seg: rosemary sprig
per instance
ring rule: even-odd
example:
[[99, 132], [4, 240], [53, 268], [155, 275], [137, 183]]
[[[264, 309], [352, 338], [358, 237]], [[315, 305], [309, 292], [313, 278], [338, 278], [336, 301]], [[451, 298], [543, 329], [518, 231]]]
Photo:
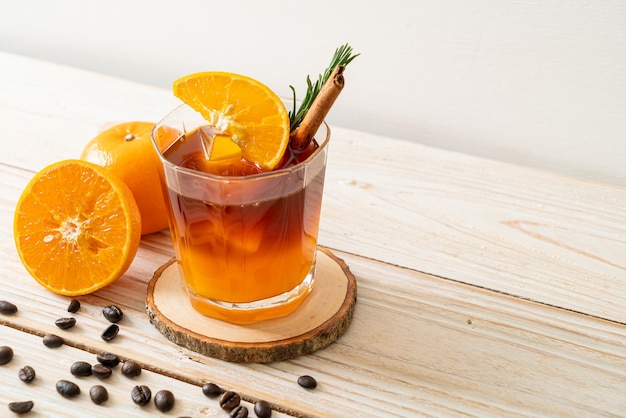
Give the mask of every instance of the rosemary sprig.
[[315, 83], [312, 83], [310, 76], [307, 76], [307, 90], [299, 108], [296, 109], [296, 92], [294, 87], [290, 85], [293, 95], [293, 109], [289, 112], [290, 124], [290, 131], [293, 132], [300, 124], [309, 110], [313, 102], [323, 86], [326, 82], [335, 68], [340, 65], [346, 66], [355, 58], [361, 54], [352, 54], [352, 47], [346, 43], [336, 49], [330, 64], [323, 74], [319, 75]]

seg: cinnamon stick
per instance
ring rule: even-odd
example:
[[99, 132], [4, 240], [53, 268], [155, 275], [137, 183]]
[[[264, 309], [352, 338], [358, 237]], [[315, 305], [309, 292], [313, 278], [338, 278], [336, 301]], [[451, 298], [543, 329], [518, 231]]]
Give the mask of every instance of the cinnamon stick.
[[333, 71], [326, 82], [322, 87], [302, 121], [300, 125], [290, 134], [290, 145], [293, 150], [298, 151], [302, 151], [308, 147], [318, 129], [323, 122], [333, 104], [343, 89], [345, 80], [343, 74], [345, 67], [344, 65], [338, 65]]

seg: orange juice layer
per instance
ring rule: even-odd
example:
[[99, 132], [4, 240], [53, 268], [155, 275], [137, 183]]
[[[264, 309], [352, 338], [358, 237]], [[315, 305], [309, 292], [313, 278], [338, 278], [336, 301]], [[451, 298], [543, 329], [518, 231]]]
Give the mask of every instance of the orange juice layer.
[[207, 302], [203, 299], [190, 296], [190, 302], [195, 310], [205, 315], [222, 320], [238, 324], [248, 324], [270, 319], [279, 318], [287, 315], [296, 310], [310, 293], [310, 289], [304, 289], [306, 290], [286, 303], [274, 306], [270, 308], [245, 310], [233, 310], [221, 307], [212, 303]]
[[[178, 247], [178, 259], [189, 290], [200, 300], [205, 299], [231, 303], [248, 303], [276, 296], [289, 291], [300, 284], [310, 272], [314, 262], [324, 174], [323, 171], [304, 187], [285, 195], [265, 200], [255, 199], [249, 203], [232, 205], [218, 204], [184, 195], [173, 190], [168, 190], [173, 213], [173, 237]], [[200, 135], [194, 132], [170, 148], [165, 155], [168, 160], [180, 166], [227, 176], [239, 176], [261, 173], [260, 169], [244, 161], [238, 156], [207, 162], [202, 151]], [[254, 190], [255, 184], [245, 184], [242, 190], [263, 197], [264, 191]], [[198, 310], [208, 312], [205, 304], [193, 303]], [[302, 301], [291, 303], [293, 309]], [[282, 165], [293, 163], [286, 160]]]

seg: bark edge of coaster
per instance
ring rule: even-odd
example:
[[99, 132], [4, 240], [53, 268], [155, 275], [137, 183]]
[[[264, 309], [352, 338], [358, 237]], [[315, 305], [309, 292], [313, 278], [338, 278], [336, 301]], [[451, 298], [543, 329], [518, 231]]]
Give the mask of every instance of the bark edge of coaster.
[[326, 347], [343, 335], [350, 325], [356, 303], [356, 279], [345, 262], [327, 249], [318, 246], [314, 287], [311, 293], [297, 310], [286, 317], [268, 320], [253, 324], [243, 325], [232, 324], [205, 316], [195, 311], [191, 306], [181, 280], [179, 270], [174, 257], [157, 269], [148, 285], [146, 300], [146, 309], [151, 323], [168, 339], [178, 345], [207, 356], [231, 362], [248, 363], [266, 363], [285, 360], [312, 353]]

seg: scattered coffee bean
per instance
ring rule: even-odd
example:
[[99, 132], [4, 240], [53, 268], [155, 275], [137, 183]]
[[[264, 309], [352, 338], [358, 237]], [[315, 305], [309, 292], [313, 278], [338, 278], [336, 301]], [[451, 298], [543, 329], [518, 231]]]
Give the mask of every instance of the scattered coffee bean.
[[170, 410], [174, 407], [175, 402], [175, 398], [172, 392], [167, 390], [161, 390], [155, 394], [154, 401], [157, 409], [162, 412], [166, 412]]
[[110, 306], [105, 306], [102, 311], [105, 318], [109, 321], [113, 323], [116, 323], [120, 321], [123, 317], [123, 311], [118, 307], [114, 305], [108, 305]]
[[142, 371], [142, 370], [141, 366], [137, 363], [131, 360], [125, 362], [122, 366], [121, 371], [124, 376], [129, 377], [135, 377], [140, 375]]
[[77, 376], [81, 376], [83, 377], [92, 375], [92, 366], [90, 363], [83, 361], [78, 361], [73, 363], [70, 367], [70, 371], [72, 375]]
[[18, 371], [18, 375], [19, 379], [27, 383], [29, 383], [33, 381], [36, 375], [35, 371], [32, 367], [27, 365], [22, 368]]
[[75, 326], [76, 322], [76, 318], [71, 318], [67, 317], [69, 318], [60, 318], [55, 321], [55, 324], [58, 328], [63, 329], [69, 329]]
[[67, 311], [71, 313], [75, 313], [80, 309], [81, 305], [79, 301], [75, 299], [72, 299], [69, 304], [67, 308]]
[[97, 355], [97, 361], [102, 364], [108, 367], [112, 368], [117, 366], [120, 362], [120, 360], [118, 356], [112, 353], [106, 352], [102, 352], [98, 354]]
[[99, 385], [95, 385], [90, 388], [89, 395], [92, 402], [98, 405], [99, 405], [108, 400], [108, 393], [107, 389], [103, 386]]
[[4, 301], [0, 301], [0, 313], [10, 315], [16, 313], [18, 309], [16, 305], [10, 302], [6, 301], [2, 300]]
[[309, 389], [313, 389], [317, 386], [317, 382], [316, 379], [311, 376], [307, 375], [302, 375], [304, 376], [300, 376], [297, 380], [298, 385], [299, 385], [304, 388]]
[[112, 372], [111, 368], [102, 364], [98, 363], [91, 366], [91, 371], [93, 375], [101, 379], [106, 379], [110, 377], [112, 373]]
[[213, 398], [218, 396], [222, 393], [221, 388], [217, 385], [213, 383], [207, 383], [203, 385], [202, 390], [203, 394], [208, 397]]
[[118, 335], [119, 331], [119, 326], [116, 324], [111, 324], [110, 326], [105, 329], [101, 335], [101, 337], [104, 341], [108, 341], [107, 342], [112, 340]]
[[247, 407], [240, 405], [236, 407], [231, 411], [230, 416], [232, 418], [247, 418], [248, 416], [248, 411]]
[[64, 341], [62, 337], [52, 334], [48, 334], [43, 337], [43, 344], [47, 347], [51, 348], [55, 348], [60, 346], [64, 344]]
[[18, 414], [24, 414], [28, 412], [32, 409], [34, 405], [34, 401], [23, 401], [21, 402], [12, 402], [8, 404], [8, 407], [11, 412]]
[[80, 394], [80, 390], [79, 386], [74, 383], [70, 381], [64, 380], [59, 380], [56, 384], [56, 389], [58, 393], [62, 396], [66, 398], [72, 398], [77, 396]]
[[231, 391], [225, 391], [221, 396], [219, 400], [219, 404], [222, 409], [227, 410], [231, 410], [240, 405], [241, 399], [240, 395], [235, 392]]
[[135, 404], [140, 405], [138, 406], [143, 406], [147, 405], [150, 401], [151, 397], [151, 391], [149, 387], [144, 385], [137, 385], [132, 388], [131, 393], [131, 398]]
[[254, 411], [258, 418], [267, 418], [271, 417], [272, 414], [272, 410], [270, 405], [267, 401], [261, 400], [260, 400], [255, 403], [254, 407]]
[[0, 365], [3, 365], [9, 363], [12, 359], [14, 354], [12, 348], [8, 346], [0, 346]]

